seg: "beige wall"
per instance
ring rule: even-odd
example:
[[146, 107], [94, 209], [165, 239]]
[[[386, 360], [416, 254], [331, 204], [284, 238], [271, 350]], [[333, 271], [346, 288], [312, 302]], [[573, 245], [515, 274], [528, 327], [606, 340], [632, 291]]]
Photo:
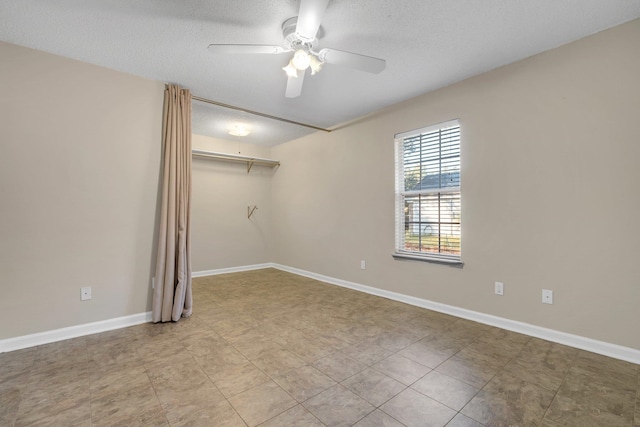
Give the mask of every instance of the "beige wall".
[[[272, 261], [269, 251], [271, 216], [271, 187], [272, 177], [278, 170], [270, 167], [254, 165], [248, 174], [246, 164], [199, 158], [194, 156], [192, 166], [192, 271], [199, 272], [222, 268], [259, 264]], [[228, 141], [193, 135], [193, 149], [222, 153], [266, 158], [270, 158], [270, 148]], [[247, 206], [258, 206], [249, 220], [247, 217]]]
[[[0, 43], [0, 122], [2, 133], [0, 147], [0, 323], [0, 339], [13, 337], [150, 311], [150, 279], [155, 261], [154, 250], [161, 150], [161, 127], [164, 84], [10, 44]], [[277, 169], [254, 166], [248, 175], [244, 164], [195, 159], [193, 163], [192, 248], [193, 271], [200, 271], [270, 262], [271, 178]], [[197, 149], [270, 158], [270, 148], [220, 140], [193, 135], [193, 147]], [[92, 286], [93, 300], [80, 302], [79, 295], [82, 286]], [[247, 205], [259, 205], [251, 219], [246, 218]]]
[[[640, 339], [634, 328], [640, 321], [640, 256], [639, 193], [640, 123], [640, 60], [636, 52], [640, 39], [640, 21], [633, 22], [401, 104], [329, 134], [317, 134], [269, 149], [194, 136], [194, 148], [275, 158], [283, 163], [278, 169], [255, 167], [249, 175], [243, 165], [205, 160], [193, 162], [193, 270], [198, 271], [273, 261], [317, 273], [639, 349]], [[0, 339], [149, 311], [149, 282], [154, 261], [153, 248], [159, 175], [161, 113], [163, 84], [0, 42]], [[393, 134], [459, 117], [463, 131], [463, 268], [394, 260]], [[555, 305], [539, 303], [541, 289], [554, 289]], [[93, 301], [79, 302], [79, 287], [93, 286]], [[493, 281], [505, 282], [505, 296], [493, 296]], [[259, 207], [251, 221], [245, 217], [248, 204]], [[367, 270], [360, 270], [360, 260], [367, 260]]]
[[[455, 306], [639, 349], [640, 299], [640, 166], [640, 54], [640, 20], [627, 24], [485, 74], [398, 105], [330, 134], [317, 134], [273, 148], [272, 155], [283, 163], [273, 180], [274, 261], [305, 270]], [[394, 175], [393, 134], [457, 118], [462, 126], [463, 269], [434, 264], [394, 260]], [[541, 305], [542, 288], [554, 290], [554, 305]], [[493, 294], [494, 281], [505, 282], [505, 295], [500, 297]], [[367, 260], [367, 270], [361, 270], [359, 260]]]
[[[52, 55], [0, 42], [0, 339], [149, 311], [150, 278], [153, 264], [153, 248], [160, 164], [163, 84]], [[81, 286], [92, 286], [93, 300], [80, 302]]]

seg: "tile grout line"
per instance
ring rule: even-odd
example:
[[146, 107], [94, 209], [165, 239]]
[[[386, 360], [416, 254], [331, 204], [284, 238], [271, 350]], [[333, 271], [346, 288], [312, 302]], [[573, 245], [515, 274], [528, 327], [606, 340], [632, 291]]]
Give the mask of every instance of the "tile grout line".
[[569, 367], [566, 371], [557, 389], [554, 394], [554, 395], [544, 413], [542, 419], [544, 419], [545, 418], [558, 395], [562, 386], [564, 383], [571, 370], [571, 366], [577, 356], [576, 352], [571, 359], [571, 362]]
[[35, 353], [33, 357], [33, 361], [29, 369], [29, 374], [28, 374], [24, 390], [21, 390], [20, 395], [20, 400], [14, 416], [13, 419], [12, 426], [15, 427], [20, 413], [20, 408], [24, 401], [25, 396], [24, 396], [28, 386], [36, 364], [38, 356], [41, 350], [42, 346], [38, 346]]
[[[456, 416], [459, 414], [475, 421], [482, 425], [485, 424], [465, 414], [461, 411], [489, 384], [508, 363], [516, 357], [516, 355], [521, 353], [526, 343], [522, 347], [522, 349], [517, 354], [513, 356], [480, 388], [477, 388], [477, 392], [465, 403], [463, 407], [456, 411]], [[481, 342], [480, 339], [484, 337], [489, 332], [484, 332], [473, 341], [473, 343], [466, 346], [462, 348], [445, 360], [432, 369], [440, 374], [440, 372], [435, 370], [445, 363], [470, 345]], [[463, 380], [458, 380], [474, 388], [476, 388], [475, 386]], [[532, 339], [530, 338], [527, 343]], [[443, 375], [447, 375], [442, 373], [441, 373]], [[452, 377], [450, 378], [457, 379]], [[456, 417], [454, 416], [452, 419]]]
[[[259, 425], [263, 424], [291, 409], [296, 406], [301, 405], [302, 407], [302, 402], [298, 402], [291, 394], [282, 388], [273, 377], [256, 365], [253, 360], [252, 360], [235, 346], [233, 344], [230, 340], [221, 336], [229, 346], [230, 346], [245, 358], [247, 362], [251, 364], [256, 369], [265, 375], [269, 380], [266, 381], [234, 395], [235, 396], [250, 390], [254, 389], [271, 381], [281, 389], [296, 403], [293, 407], [285, 409], [285, 410], [262, 422]], [[237, 411], [226, 396], [221, 392], [224, 398], [248, 427], [248, 423]], [[204, 372], [212, 383], [217, 387], [214, 382], [203, 369]], [[305, 362], [303, 366], [311, 366], [304, 359], [299, 358]], [[253, 318], [260, 323], [264, 323], [261, 320]], [[291, 368], [285, 372], [288, 372], [297, 368]], [[316, 417], [305, 408], [306, 411], [316, 418]], [[290, 351], [294, 354], [296, 352]], [[215, 328], [211, 329], [215, 331]]]
[[[207, 377], [208, 379], [224, 399], [234, 412], [242, 421], [248, 427], [248, 423], [244, 419], [237, 411], [236, 409], [231, 403], [227, 397], [218, 387], [213, 380], [194, 356], [188, 348], [185, 349], [189, 355]], [[214, 328], [207, 325], [212, 330], [217, 333]], [[227, 341], [224, 337], [220, 337], [223, 339]]]
[[91, 378], [89, 366], [89, 342], [85, 337], [84, 341], [85, 345], [85, 351], [87, 371], [88, 381], [88, 388], [87, 392], [89, 400], [89, 422], [90, 426], [93, 426], [93, 402], [91, 390], [92, 383]]

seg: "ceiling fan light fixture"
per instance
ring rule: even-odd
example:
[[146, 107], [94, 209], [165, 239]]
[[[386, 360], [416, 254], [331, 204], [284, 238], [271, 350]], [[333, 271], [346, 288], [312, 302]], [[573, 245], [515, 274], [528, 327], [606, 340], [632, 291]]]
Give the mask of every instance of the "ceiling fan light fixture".
[[250, 134], [251, 133], [251, 129], [246, 125], [241, 123], [237, 123], [230, 126], [228, 133], [231, 135], [236, 136], [246, 136]]
[[310, 55], [310, 61], [311, 75], [314, 75], [320, 71], [322, 67], [323, 63], [321, 60], [314, 55]]
[[303, 71], [310, 67], [311, 59], [311, 55], [303, 49], [300, 49], [295, 52], [293, 57], [291, 63], [297, 70]]
[[293, 58], [288, 64], [287, 66], [283, 67], [283, 69], [286, 73], [288, 77], [292, 77], [297, 78], [298, 76], [297, 71], [298, 71], [296, 67], [293, 64]]
[[287, 53], [290, 60], [286, 66], [282, 68], [288, 77], [285, 92], [285, 98], [295, 98], [301, 95], [304, 80], [307, 68], [311, 69], [310, 74], [314, 75], [321, 71], [324, 63], [347, 67], [370, 73], [379, 73], [385, 69], [386, 61], [382, 59], [340, 50], [327, 48], [317, 49], [318, 39], [323, 37], [324, 33], [320, 23], [330, 0], [300, 0], [299, 12], [297, 16], [286, 19], [282, 24], [283, 46], [244, 44], [211, 44], [207, 47], [211, 52], [218, 53], [253, 54], [276, 54]]

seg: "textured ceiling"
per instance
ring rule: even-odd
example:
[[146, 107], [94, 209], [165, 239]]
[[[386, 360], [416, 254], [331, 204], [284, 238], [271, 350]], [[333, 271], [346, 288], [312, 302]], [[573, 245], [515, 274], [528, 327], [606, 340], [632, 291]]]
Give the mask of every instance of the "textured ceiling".
[[[323, 18], [318, 48], [328, 47], [386, 59], [387, 67], [381, 74], [372, 74], [328, 64], [317, 75], [305, 77], [302, 96], [292, 99], [284, 98], [286, 78], [281, 68], [290, 60], [290, 55], [215, 55], [206, 50], [210, 43], [259, 44], [282, 45], [281, 23], [298, 13], [299, 0], [174, 0], [0, 0], [0, 40], [53, 53], [160, 81], [177, 83], [190, 89], [194, 95], [288, 119], [328, 128], [390, 105], [640, 17], [640, 0], [355, 0], [331, 0]], [[274, 145], [310, 133], [310, 129], [194, 102], [194, 133], [237, 140], [225, 133], [229, 124], [236, 121], [247, 122], [254, 132], [242, 141], [265, 145]]]

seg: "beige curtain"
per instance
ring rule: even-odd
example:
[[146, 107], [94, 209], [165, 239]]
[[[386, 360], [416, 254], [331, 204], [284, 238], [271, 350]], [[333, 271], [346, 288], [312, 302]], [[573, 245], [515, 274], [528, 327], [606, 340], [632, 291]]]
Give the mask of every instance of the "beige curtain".
[[163, 132], [163, 167], [161, 216], [160, 220], [152, 314], [153, 323], [162, 322], [177, 321], [182, 317], [189, 317], [192, 313], [191, 263], [190, 254], [190, 209], [191, 187], [191, 97], [190, 90], [182, 89], [176, 85], [166, 85], [164, 97]]

